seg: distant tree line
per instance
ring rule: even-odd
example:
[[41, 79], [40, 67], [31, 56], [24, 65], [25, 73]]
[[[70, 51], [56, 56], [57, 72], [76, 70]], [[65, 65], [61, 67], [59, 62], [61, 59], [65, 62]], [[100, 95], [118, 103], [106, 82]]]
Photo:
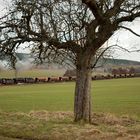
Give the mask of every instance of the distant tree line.
[[135, 74], [135, 68], [134, 67], [126, 68], [119, 67], [119, 68], [114, 69], [116, 68], [112, 69], [112, 75], [116, 75], [127, 74]]
[[[105, 72], [111, 73], [113, 75], [122, 75], [131, 74], [129, 75], [136, 74], [140, 74], [140, 67], [135, 67], [132, 66], [132, 67], [123, 68], [125, 67], [114, 68], [111, 68]], [[64, 76], [76, 76], [76, 70], [72, 70], [68, 69], [65, 73]]]

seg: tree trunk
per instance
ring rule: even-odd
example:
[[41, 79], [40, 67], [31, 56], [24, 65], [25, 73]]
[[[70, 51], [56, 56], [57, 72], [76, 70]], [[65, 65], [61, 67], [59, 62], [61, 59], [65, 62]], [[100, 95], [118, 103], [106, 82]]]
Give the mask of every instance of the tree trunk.
[[[76, 80], [75, 95], [74, 112], [75, 118], [75, 122], [82, 121], [87, 122], [85, 123], [90, 123], [91, 121], [91, 92], [90, 94], [91, 90], [91, 79], [92, 69], [90, 67], [89, 63], [83, 63], [83, 64], [79, 66], [81, 67], [77, 67], [76, 76], [77, 76]], [[90, 61], [85, 61], [88, 62]]]

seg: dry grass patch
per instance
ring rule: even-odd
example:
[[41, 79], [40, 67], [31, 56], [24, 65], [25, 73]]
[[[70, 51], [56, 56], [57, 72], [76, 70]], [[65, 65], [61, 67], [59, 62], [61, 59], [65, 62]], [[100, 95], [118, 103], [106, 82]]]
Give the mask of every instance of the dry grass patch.
[[8, 137], [8, 139], [6, 140], [16, 140], [15, 138], [27, 140], [61, 140], [59, 139], [66, 140], [114, 140], [112, 139], [121, 140], [139, 140], [140, 138], [140, 120], [132, 117], [126, 116], [124, 116], [118, 117], [112, 114], [98, 113], [94, 113], [93, 116], [92, 120], [93, 124], [88, 124], [80, 123], [78, 124], [73, 122], [73, 113], [71, 112], [50, 112], [43, 110], [41, 111], [32, 111], [28, 113], [10, 113], [0, 112], [0, 133], [1, 137]]
[[58, 112], [60, 111], [53, 112], [49, 112], [45, 110], [41, 111], [31, 111], [29, 114], [31, 117], [45, 120], [47, 121], [52, 120], [57, 120], [55, 119], [59, 120], [63, 120], [70, 119], [72, 120], [73, 114], [70, 112]]
[[103, 123], [109, 125], [116, 125], [127, 126], [136, 124], [140, 122], [138, 118], [136, 117], [131, 117], [127, 115], [124, 115], [119, 117], [113, 114], [109, 113], [94, 113], [93, 116], [92, 120], [93, 124], [94, 124], [94, 123], [98, 125], [99, 124]]

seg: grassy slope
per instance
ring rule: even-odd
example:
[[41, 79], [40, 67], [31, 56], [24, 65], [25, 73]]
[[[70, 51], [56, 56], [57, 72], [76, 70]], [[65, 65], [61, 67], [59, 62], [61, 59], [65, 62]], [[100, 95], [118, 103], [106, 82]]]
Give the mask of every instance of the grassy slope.
[[[14, 112], [19, 111], [28, 112], [32, 110], [38, 110], [59, 111], [72, 111], [73, 109], [74, 89], [74, 85], [75, 84], [72, 82], [67, 83], [45, 84], [13, 86], [6, 86], [0, 87], [0, 110], [5, 111], [10, 111]], [[109, 80], [97, 81], [93, 81], [92, 86], [92, 91], [93, 111], [96, 112], [109, 112], [119, 114], [127, 114], [134, 115], [134, 114], [140, 117], [140, 112], [139, 108], [140, 104], [140, 88], [139, 84], [140, 82], [140, 78], [134, 78], [130, 79], [125, 79]]]

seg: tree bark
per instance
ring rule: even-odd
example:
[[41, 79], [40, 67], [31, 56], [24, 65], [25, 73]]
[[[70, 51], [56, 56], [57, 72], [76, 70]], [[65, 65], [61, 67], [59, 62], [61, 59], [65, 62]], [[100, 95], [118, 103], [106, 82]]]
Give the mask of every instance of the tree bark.
[[[88, 66], [90, 66], [89, 63], [84, 63], [79, 66], [81, 67], [77, 67], [76, 75], [77, 75], [76, 81], [75, 94], [74, 111], [75, 118], [75, 122], [82, 121], [87, 122], [85, 123], [90, 123], [91, 121], [91, 92], [90, 94], [91, 90], [91, 79], [92, 69]], [[88, 60], [87, 62], [89, 62]]]

